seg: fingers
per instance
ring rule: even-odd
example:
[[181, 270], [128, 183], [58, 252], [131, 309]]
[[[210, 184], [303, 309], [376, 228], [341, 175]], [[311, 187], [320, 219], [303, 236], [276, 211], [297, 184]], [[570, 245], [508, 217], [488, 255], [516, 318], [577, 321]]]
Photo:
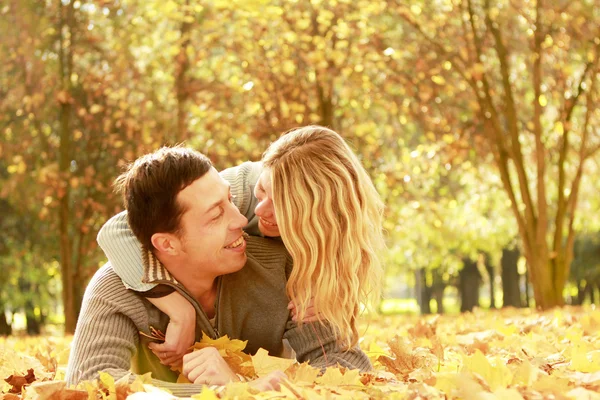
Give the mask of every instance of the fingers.
[[201, 350], [206, 350], [203, 349], [184, 355], [183, 360], [183, 373], [190, 381], [194, 381], [188, 375], [195, 369], [201, 366], [205, 361], [205, 353]]
[[180, 366], [182, 363], [182, 357], [179, 355], [174, 355], [161, 360], [161, 364], [174, 367]]
[[[306, 309], [304, 316], [305, 317], [301, 320], [304, 322], [313, 322], [319, 320], [318, 314], [315, 308], [311, 305]], [[296, 322], [298, 321], [298, 317], [297, 312], [295, 308], [291, 308], [292, 319], [295, 323]]]
[[250, 386], [260, 391], [276, 390], [279, 391], [281, 387], [281, 380], [286, 379], [286, 375], [281, 371], [274, 371], [266, 376], [258, 379], [250, 383]]
[[199, 384], [214, 384], [223, 385], [237, 378], [225, 361], [216, 348], [212, 347], [208, 347], [185, 355], [183, 359], [183, 373], [190, 381]]
[[171, 366], [180, 364], [183, 354], [180, 352], [172, 350], [172, 346], [162, 344], [158, 344], [152, 343], [148, 345], [151, 350], [157, 357], [163, 365], [167, 365]]

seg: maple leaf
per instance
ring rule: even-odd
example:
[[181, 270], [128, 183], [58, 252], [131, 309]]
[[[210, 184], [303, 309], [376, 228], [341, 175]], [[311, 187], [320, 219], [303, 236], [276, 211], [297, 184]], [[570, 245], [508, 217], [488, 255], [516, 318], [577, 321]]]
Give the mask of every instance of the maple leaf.
[[[217, 349], [219, 353], [227, 363], [234, 373], [239, 374], [247, 378], [253, 378], [257, 376], [255, 372], [251, 356], [243, 352], [248, 342], [237, 339], [231, 339], [226, 335], [214, 340], [204, 333], [201, 341], [195, 343], [192, 347], [192, 351], [197, 351], [209, 347], [213, 347]], [[188, 379], [182, 374], [182, 365], [172, 368], [180, 373], [177, 383], [190, 383]]]
[[314, 383], [320, 373], [320, 370], [311, 366], [306, 362], [301, 364], [297, 363], [293, 364], [285, 370], [286, 374], [292, 382], [296, 382]]
[[202, 349], [208, 347], [214, 347], [219, 350], [219, 352], [222, 356], [226, 356], [226, 350], [233, 352], [240, 352], [244, 350], [248, 342], [237, 339], [231, 339], [226, 335], [216, 339], [212, 339], [204, 333], [203, 334], [201, 341], [195, 343], [192, 347], [193, 350], [197, 350]]
[[502, 388], [505, 388], [512, 382], [513, 376], [509, 368], [505, 366], [503, 362], [499, 359], [496, 360], [496, 365], [492, 365], [486, 357], [478, 349], [473, 356], [464, 357], [464, 362], [463, 371], [471, 372], [482, 377], [485, 383], [489, 386], [492, 391]]
[[383, 364], [387, 370], [393, 373], [399, 378], [406, 382], [410, 373], [421, 368], [429, 368], [435, 363], [431, 353], [426, 349], [411, 349], [408, 344], [404, 342], [401, 338], [396, 337], [388, 343], [392, 352], [395, 357], [381, 356], [376, 359]]
[[33, 369], [28, 369], [26, 375], [20, 375], [14, 374], [5, 379], [5, 382], [12, 386], [8, 393], [18, 394], [22, 392], [24, 386], [30, 384], [36, 380], [35, 374]]
[[430, 339], [436, 335], [437, 323], [438, 319], [436, 319], [430, 323], [424, 320], [420, 320], [411, 328], [407, 331], [414, 337], [424, 337]]
[[319, 384], [333, 386], [363, 386], [360, 377], [360, 370], [356, 369], [349, 370], [344, 368], [337, 367], [330, 367], [326, 369], [325, 373], [315, 381]]
[[48, 372], [52, 373], [52, 375], [49, 379], [53, 379], [56, 373], [57, 369], [58, 363], [56, 358], [51, 356], [49, 351], [48, 350], [47, 355], [42, 354], [39, 350], [35, 356], [40, 362], [43, 366]]
[[464, 346], [464, 348], [467, 354], [471, 355], [478, 351], [482, 352], [483, 354], [487, 354], [489, 351], [489, 346], [488, 342], [483, 342], [476, 339], [473, 343]]
[[26, 394], [22, 397], [31, 400], [55, 399], [68, 400], [87, 400], [89, 397], [87, 391], [72, 389], [66, 389], [66, 381], [51, 381], [39, 382], [34, 382], [34, 383], [26, 388]]
[[201, 393], [192, 396], [192, 399], [199, 400], [218, 400], [219, 398], [215, 392], [215, 391], [205, 386], [204, 386]]
[[279, 370], [284, 371], [289, 367], [297, 361], [292, 359], [288, 359], [277, 357], [269, 356], [267, 350], [260, 348], [254, 356], [252, 356], [252, 364], [256, 373], [257, 377], [263, 377], [267, 375], [272, 372]]

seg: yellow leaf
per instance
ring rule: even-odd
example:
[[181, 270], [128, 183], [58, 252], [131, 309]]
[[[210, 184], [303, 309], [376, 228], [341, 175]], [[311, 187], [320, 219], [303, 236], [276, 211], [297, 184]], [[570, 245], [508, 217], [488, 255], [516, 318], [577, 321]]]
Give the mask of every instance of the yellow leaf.
[[493, 393], [495, 400], [524, 400], [524, 399], [521, 395], [516, 389], [512, 388], [510, 389], [500, 389], [496, 391]]
[[547, 105], [548, 101], [546, 96], [542, 94], [542, 95], [539, 96], [539, 104], [543, 107], [545, 107]]
[[301, 364], [295, 364], [289, 367], [285, 372], [292, 382], [299, 382], [314, 383], [320, 373], [319, 369], [312, 367], [306, 362]]
[[570, 364], [571, 369], [580, 372], [591, 373], [600, 371], [600, 350], [588, 351], [585, 347], [580, 345], [575, 347], [575, 349], [572, 354], [571, 365]]
[[[248, 378], [253, 378], [256, 376], [252, 362], [252, 357], [244, 352], [247, 342], [236, 339], [231, 339], [226, 335], [216, 339], [212, 339], [204, 333], [200, 342], [198, 342], [192, 346], [192, 350], [195, 351], [203, 349], [207, 347], [212, 347], [216, 348], [232, 370], [237, 374], [240, 374]], [[178, 378], [177, 383], [190, 383], [182, 373]], [[176, 369], [181, 373], [181, 369]]]
[[218, 400], [219, 398], [215, 392], [207, 386], [203, 386], [202, 391], [200, 394], [193, 395], [191, 398], [193, 399], [202, 400]]
[[101, 382], [109, 393], [109, 399], [111, 395], [116, 396], [116, 391], [114, 378], [109, 374], [105, 372], [100, 372], [99, 375], [100, 382]]
[[369, 349], [366, 353], [369, 357], [373, 360], [380, 356], [385, 356], [389, 355], [385, 350], [376, 343], [375, 344], [374, 342], [370, 344]]
[[286, 359], [277, 357], [269, 356], [267, 350], [261, 348], [252, 358], [252, 363], [257, 376], [262, 377], [267, 375], [272, 372], [279, 370], [284, 371], [293, 364], [296, 362], [292, 359]]
[[344, 373], [340, 368], [331, 367], [326, 369], [326, 372], [320, 377], [316, 381], [316, 383], [324, 385], [337, 386], [342, 386], [346, 385], [355, 386], [364, 386], [360, 380], [360, 371], [357, 369], [351, 370], [347, 370], [346, 369]]
[[513, 378], [510, 370], [504, 365], [503, 361], [498, 358], [496, 361], [496, 366], [491, 365], [487, 358], [483, 354], [480, 350], [476, 350], [474, 355], [469, 357], [464, 357], [463, 371], [471, 372], [480, 375], [487, 383], [492, 391], [502, 388], [506, 388], [511, 383]]
[[566, 394], [569, 399], [578, 400], [583, 400], [581, 399], [590, 400], [600, 400], [600, 394], [596, 392], [591, 391], [581, 387], [579, 387], [570, 391]]
[[192, 348], [196, 350], [202, 349], [208, 347], [214, 347], [219, 350], [219, 353], [223, 356], [227, 355], [226, 350], [229, 350], [233, 352], [240, 351], [244, 350], [247, 344], [247, 341], [242, 341], [238, 339], [230, 339], [227, 334], [217, 339], [212, 339], [203, 332], [203, 336], [200, 342], [197, 342]]
[[537, 380], [537, 378], [540, 372], [539, 368], [533, 366], [529, 360], [523, 360], [519, 366], [514, 370], [514, 375], [512, 385], [522, 385], [527, 387]]

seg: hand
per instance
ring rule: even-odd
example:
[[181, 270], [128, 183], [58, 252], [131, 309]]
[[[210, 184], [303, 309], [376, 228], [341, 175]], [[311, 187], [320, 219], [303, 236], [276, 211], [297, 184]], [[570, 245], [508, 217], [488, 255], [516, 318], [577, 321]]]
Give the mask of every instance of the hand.
[[263, 377], [250, 382], [249, 383], [250, 386], [262, 392], [262, 391], [275, 390], [280, 391], [280, 382], [288, 377], [281, 371], [275, 371]]
[[165, 342], [161, 344], [153, 343], [149, 344], [149, 347], [160, 360], [161, 364], [175, 367], [181, 365], [183, 356], [190, 351], [190, 347], [193, 346], [195, 339], [195, 312], [191, 314], [189, 313], [176, 319], [171, 319], [166, 329]]
[[240, 380], [237, 376], [231, 369], [215, 347], [207, 347], [187, 354], [183, 358], [183, 374], [187, 377], [189, 381], [196, 384], [219, 385], [224, 385], [229, 382]]
[[[314, 299], [311, 299], [307, 308], [302, 322], [313, 322], [318, 320], [318, 314], [315, 309], [313, 305]], [[290, 301], [287, 308], [291, 311], [292, 317], [292, 321], [297, 322], [297, 313], [296, 306]]]

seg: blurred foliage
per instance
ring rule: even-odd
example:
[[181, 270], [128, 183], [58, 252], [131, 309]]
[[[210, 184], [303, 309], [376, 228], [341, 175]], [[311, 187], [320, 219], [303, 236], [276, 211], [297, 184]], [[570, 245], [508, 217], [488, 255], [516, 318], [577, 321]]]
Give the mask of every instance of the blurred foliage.
[[[497, 263], [501, 249], [520, 234], [511, 201], [495, 162], [498, 151], [485, 139], [490, 130], [479, 102], [486, 81], [497, 110], [503, 113], [506, 107], [501, 61], [494, 54], [493, 30], [484, 27], [486, 15], [502, 33], [510, 55], [510, 83], [513, 89], [523, 166], [530, 191], [537, 188], [533, 110], [536, 99], [531, 82], [535, 5], [527, 1], [480, 0], [399, 1], [367, 0], [207, 0], [64, 0], [60, 1], [12, 0], [0, 5], [1, 54], [0, 77], [0, 237], [0, 305], [15, 310], [25, 305], [9, 288], [20, 279], [29, 282], [34, 308], [47, 309], [63, 287], [67, 331], [73, 330], [84, 285], [104, 259], [94, 240], [102, 223], [121, 208], [120, 199], [112, 192], [111, 183], [126, 163], [160, 146], [184, 141], [209, 156], [219, 169], [259, 158], [270, 142], [291, 127], [316, 123], [331, 126], [351, 142], [387, 204], [385, 228], [389, 238], [389, 253], [384, 255], [389, 275], [410, 269], [443, 268], [446, 281], [458, 273], [464, 257], [487, 251]], [[581, 179], [578, 206], [585, 218], [569, 215], [576, 229], [591, 232], [599, 230], [597, 184], [598, 160], [592, 153], [599, 139], [591, 134], [583, 144], [584, 131], [597, 131], [600, 111], [586, 106], [575, 106], [568, 126], [564, 122], [564, 109], [575, 96], [593, 105], [597, 98], [599, 12], [593, 1], [569, 2], [565, 0], [544, 5], [544, 62], [540, 120], [547, 167], [548, 212], [555, 213], [559, 193], [571, 190], [556, 180], [562, 138], [568, 130], [571, 142], [563, 164], [568, 184], [577, 174], [582, 149], [589, 159]], [[469, 30], [470, 19], [480, 30], [477, 37]], [[515, 141], [508, 134], [500, 140], [507, 146]], [[500, 117], [498, 124], [505, 130], [510, 121]], [[505, 167], [515, 177], [516, 163]], [[516, 206], [522, 213], [527, 206], [519, 200]], [[473, 38], [481, 38], [479, 55]], [[60, 275], [62, 284], [48, 284]], [[517, 200], [522, 189], [514, 185]]]

